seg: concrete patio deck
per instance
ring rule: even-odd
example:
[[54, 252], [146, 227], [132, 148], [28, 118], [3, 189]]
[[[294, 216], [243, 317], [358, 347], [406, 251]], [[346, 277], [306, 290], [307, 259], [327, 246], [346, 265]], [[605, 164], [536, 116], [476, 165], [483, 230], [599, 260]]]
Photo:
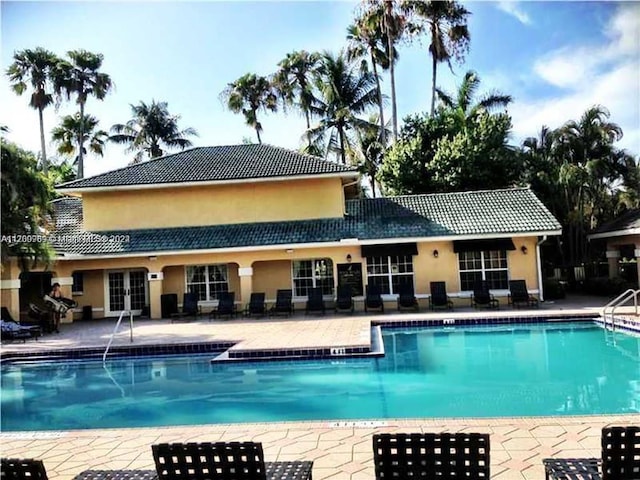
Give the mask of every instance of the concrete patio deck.
[[[314, 461], [313, 479], [357, 480], [374, 478], [371, 436], [378, 432], [478, 432], [491, 434], [492, 480], [543, 479], [544, 475], [541, 460], [547, 457], [598, 457], [600, 453], [600, 436], [602, 427], [608, 425], [640, 424], [640, 415], [628, 415], [524, 418], [372, 420], [365, 422], [311, 422], [213, 425], [149, 428], [0, 433], [0, 455], [4, 457], [37, 458], [44, 459], [50, 479], [69, 480], [85, 469], [154, 469], [150, 446], [154, 443], [176, 441], [262, 441], [267, 461], [302, 459]], [[167, 320], [138, 320], [134, 327], [134, 345], [141, 345], [228, 340], [254, 348], [276, 348], [284, 345], [337, 346], [369, 339], [371, 320], [404, 321], [409, 319], [466, 318], [487, 315], [470, 309], [460, 309], [456, 312], [434, 313], [306, 317], [299, 315], [291, 319], [243, 319], [210, 322], [204, 319], [186, 323], [171, 323]], [[107, 321], [79, 322], [62, 326], [61, 333], [48, 335], [37, 341], [2, 345], [2, 353], [27, 352], [105, 346], [114, 327], [114, 319]], [[507, 309], [487, 314], [493, 316], [582, 314], [596, 317], [605, 301], [581, 296], [561, 302], [546, 303], [538, 310], [515, 310]], [[114, 345], [130, 345], [127, 327], [117, 334]]]

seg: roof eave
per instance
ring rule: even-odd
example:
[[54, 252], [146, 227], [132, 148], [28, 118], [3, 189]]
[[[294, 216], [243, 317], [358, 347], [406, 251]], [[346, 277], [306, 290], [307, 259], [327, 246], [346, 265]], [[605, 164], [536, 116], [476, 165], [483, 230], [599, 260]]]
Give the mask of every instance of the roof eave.
[[591, 234], [587, 236], [588, 240], [607, 238], [613, 237], [633, 235], [640, 235], [640, 226], [635, 228], [625, 229]]
[[197, 186], [209, 186], [235, 184], [250, 183], [279, 182], [295, 180], [304, 180], [324, 178], [333, 178], [356, 179], [361, 175], [356, 171], [347, 171], [345, 172], [337, 172], [313, 174], [284, 176], [262, 177], [256, 177], [240, 179], [181, 182], [156, 183], [144, 184], [134, 184], [111, 186], [68, 188], [55, 188], [59, 193], [70, 195], [82, 195], [83, 193], [134, 190], [158, 189], [167, 188], [185, 188]]

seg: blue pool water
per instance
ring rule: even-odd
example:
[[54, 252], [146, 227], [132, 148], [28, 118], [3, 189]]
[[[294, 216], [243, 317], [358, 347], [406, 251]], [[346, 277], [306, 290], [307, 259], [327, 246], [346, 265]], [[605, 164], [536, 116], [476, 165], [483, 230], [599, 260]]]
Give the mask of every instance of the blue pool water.
[[2, 368], [1, 426], [3, 431], [69, 429], [298, 420], [395, 418], [410, 417], [466, 417], [636, 413], [640, 411], [640, 337], [609, 332], [590, 322], [584, 323], [490, 327], [390, 330], [384, 331], [386, 357], [332, 361], [261, 362], [236, 364], [210, 364], [211, 356], [161, 357], [112, 360], [105, 371], [101, 362], [78, 361], [28, 365], [10, 364]]

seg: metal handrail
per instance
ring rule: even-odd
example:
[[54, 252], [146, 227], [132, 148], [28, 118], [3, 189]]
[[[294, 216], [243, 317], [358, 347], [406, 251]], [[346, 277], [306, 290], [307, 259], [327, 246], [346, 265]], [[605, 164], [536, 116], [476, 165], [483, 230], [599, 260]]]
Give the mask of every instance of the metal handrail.
[[634, 302], [635, 315], [638, 316], [638, 297], [640, 294], [640, 290], [628, 289], [627, 290], [608, 303], [603, 309], [603, 313], [602, 314], [605, 326], [607, 326], [607, 308], [611, 308], [610, 314], [612, 329], [615, 330], [615, 318], [614, 314], [616, 309], [624, 304], [633, 298]]
[[130, 324], [130, 342], [133, 343], [133, 315], [132, 311], [123, 310], [120, 315], [116, 324], [113, 332], [106, 347], [105, 351], [103, 355], [103, 365], [106, 361], [107, 354], [112, 343], [115, 335], [125, 314], [129, 314]]

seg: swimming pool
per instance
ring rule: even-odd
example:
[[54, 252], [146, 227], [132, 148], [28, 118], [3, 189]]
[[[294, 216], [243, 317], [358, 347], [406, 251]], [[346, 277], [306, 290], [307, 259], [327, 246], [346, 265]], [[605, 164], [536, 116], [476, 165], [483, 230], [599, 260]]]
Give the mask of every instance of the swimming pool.
[[211, 355], [180, 357], [149, 357], [108, 361], [106, 370], [100, 361], [70, 361], [42, 364], [10, 364], [2, 367], [1, 427], [3, 431], [52, 430], [268, 421], [429, 417], [477, 417], [640, 413], [640, 337], [606, 331], [592, 322], [496, 326], [492, 327], [384, 329], [385, 357], [339, 360], [210, 364]]

